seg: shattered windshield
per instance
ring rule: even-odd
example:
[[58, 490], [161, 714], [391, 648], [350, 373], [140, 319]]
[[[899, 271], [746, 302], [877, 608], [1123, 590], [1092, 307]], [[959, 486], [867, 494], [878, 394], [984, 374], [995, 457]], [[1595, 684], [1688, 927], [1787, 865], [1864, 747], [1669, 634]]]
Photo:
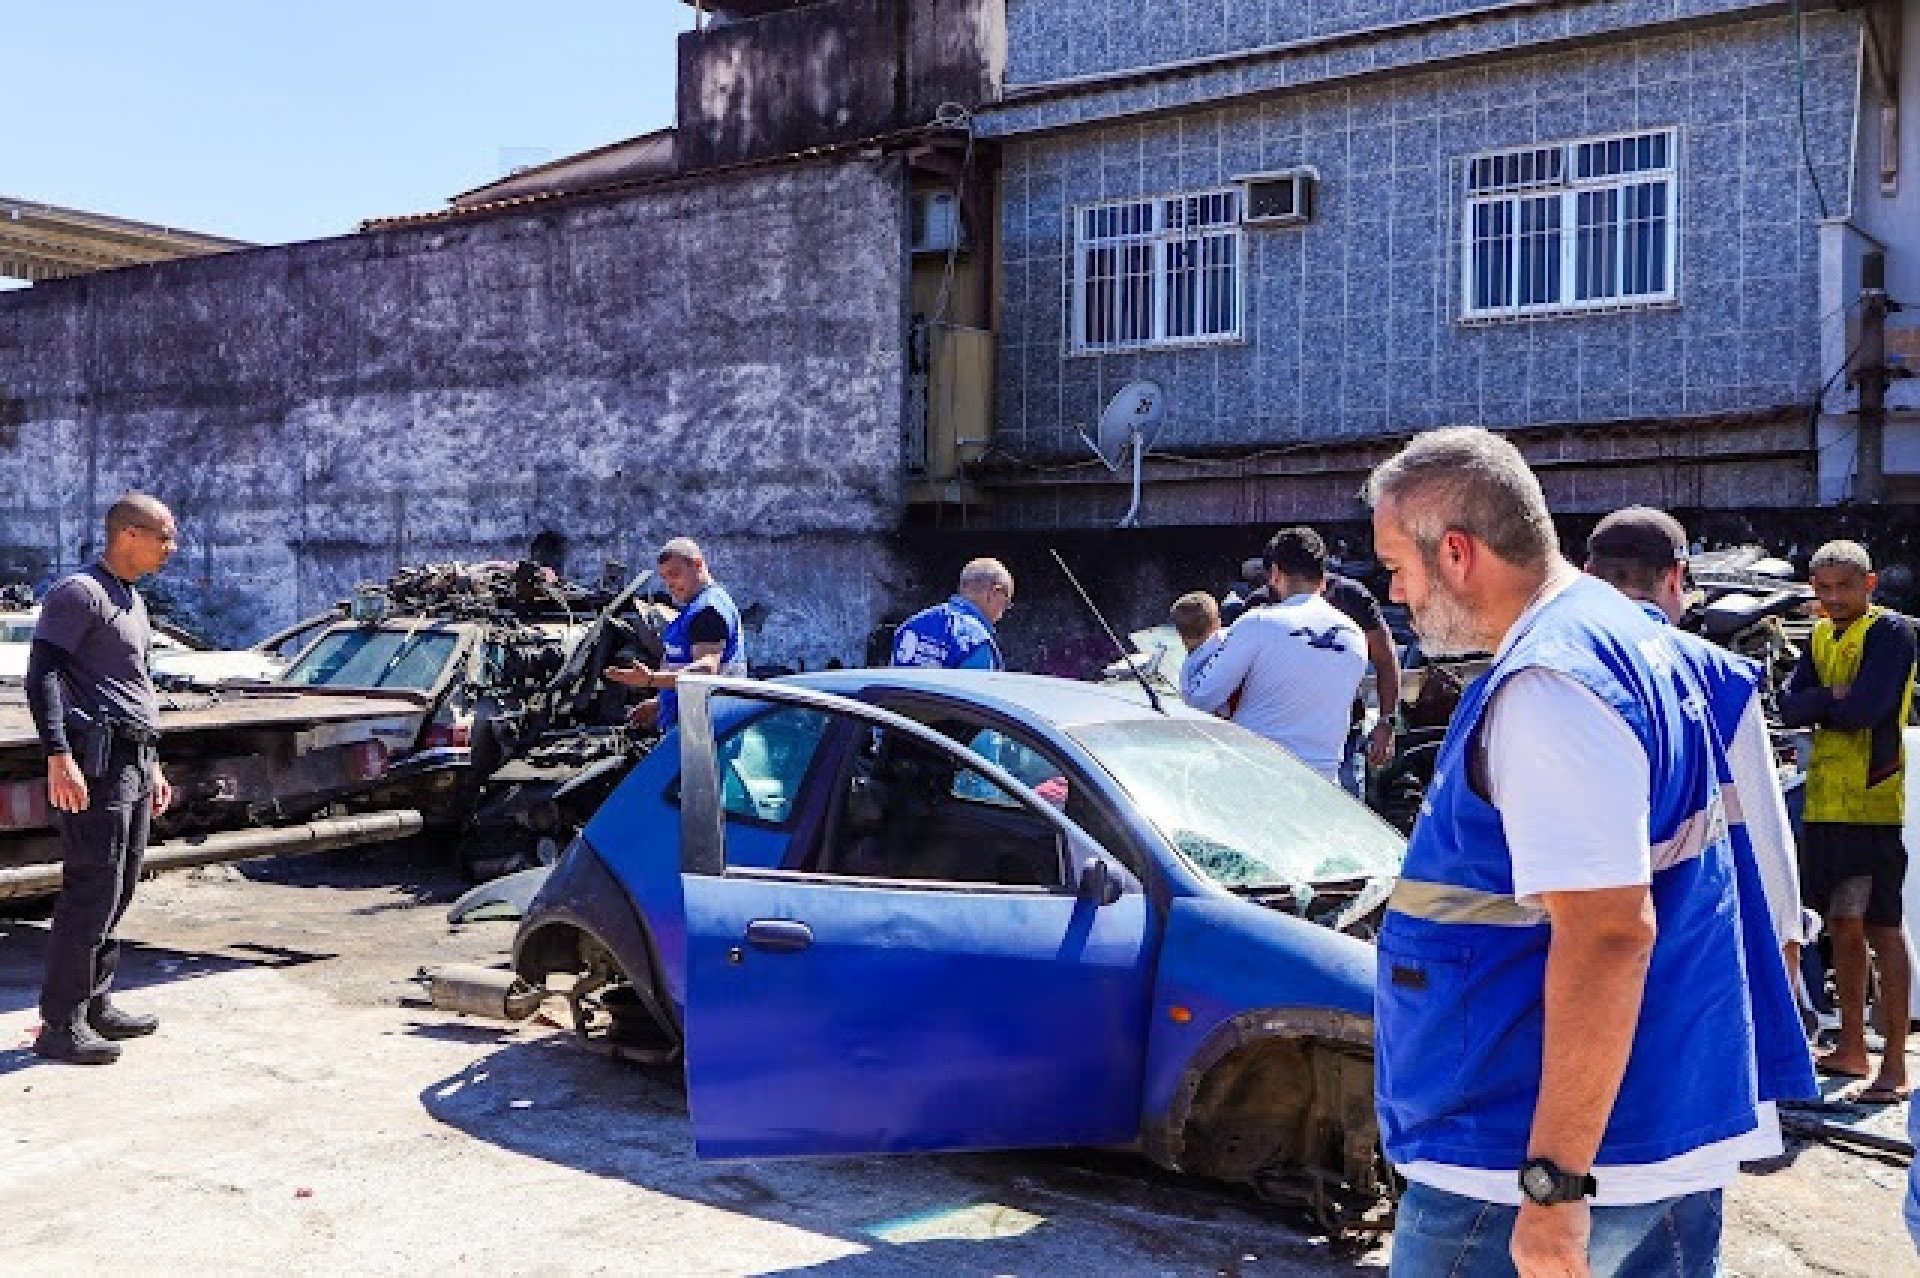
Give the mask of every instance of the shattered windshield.
[[1280, 748], [1228, 722], [1169, 718], [1088, 725], [1070, 730], [1126, 790], [1140, 810], [1171, 843], [1208, 877], [1230, 888], [1290, 885], [1318, 880], [1397, 875], [1406, 847], [1392, 828]]
[[458, 643], [458, 634], [440, 630], [397, 630], [358, 628], [328, 632], [284, 674], [281, 682], [305, 686], [431, 690], [438, 682]]

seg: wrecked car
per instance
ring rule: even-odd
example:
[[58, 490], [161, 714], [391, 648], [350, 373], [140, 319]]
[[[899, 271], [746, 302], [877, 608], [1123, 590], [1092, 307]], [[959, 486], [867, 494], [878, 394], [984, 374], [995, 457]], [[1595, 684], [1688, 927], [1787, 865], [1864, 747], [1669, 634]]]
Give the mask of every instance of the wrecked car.
[[1372, 1076], [1373, 934], [1405, 849], [1395, 831], [1274, 745], [1229, 723], [1169, 703], [1164, 713], [1098, 686], [1026, 675], [868, 669], [765, 682], [700, 679], [681, 682], [682, 725], [632, 770], [551, 870], [514, 940], [515, 992], [564, 994], [585, 1042], [626, 1059], [682, 1063], [699, 1153], [720, 1158], [1076, 1146], [1133, 1148], [1172, 1170], [1251, 1186], [1271, 1201], [1312, 1210], [1329, 1230], [1348, 1226], [1380, 1201], [1388, 1176], [1378, 1152]]
[[[369, 809], [405, 807], [421, 810], [429, 829], [450, 835], [466, 827], [492, 774], [554, 722], [549, 712], [527, 717], [532, 702], [558, 706], [556, 684], [564, 683], [583, 641], [603, 633], [594, 615], [609, 602], [610, 591], [567, 583], [533, 562], [513, 564], [446, 564], [406, 570], [383, 585], [363, 585], [279, 676], [281, 686], [372, 695], [402, 691], [421, 698], [429, 709], [418, 737], [396, 756], [360, 804]], [[592, 708], [601, 696], [596, 684], [566, 705]]]

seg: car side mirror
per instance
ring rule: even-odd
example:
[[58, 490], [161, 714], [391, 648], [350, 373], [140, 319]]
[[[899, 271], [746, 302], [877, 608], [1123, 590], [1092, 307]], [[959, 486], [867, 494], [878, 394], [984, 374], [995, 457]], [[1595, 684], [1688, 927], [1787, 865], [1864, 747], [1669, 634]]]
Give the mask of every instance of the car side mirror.
[[1095, 856], [1089, 859], [1082, 868], [1077, 884], [1078, 896], [1098, 907], [1115, 904], [1123, 895], [1123, 886], [1120, 880], [1113, 872], [1104, 858]]

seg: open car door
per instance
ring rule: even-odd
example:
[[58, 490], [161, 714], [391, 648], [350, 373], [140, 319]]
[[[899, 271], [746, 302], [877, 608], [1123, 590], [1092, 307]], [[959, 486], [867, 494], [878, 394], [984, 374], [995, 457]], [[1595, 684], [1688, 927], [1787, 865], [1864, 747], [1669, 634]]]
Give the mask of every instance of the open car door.
[[[686, 1071], [697, 1150], [706, 1158], [1122, 1144], [1136, 1136], [1152, 974], [1149, 906], [1138, 880], [1044, 799], [1001, 768], [930, 728], [876, 707], [795, 686], [686, 678], [680, 686], [682, 864], [687, 939]], [[799, 713], [826, 717], [811, 734], [732, 727]], [[804, 739], [827, 755], [798, 761], [765, 741]], [[777, 856], [768, 856], [768, 817], [789, 818]], [[782, 778], [803, 778], [807, 794], [780, 793]]]

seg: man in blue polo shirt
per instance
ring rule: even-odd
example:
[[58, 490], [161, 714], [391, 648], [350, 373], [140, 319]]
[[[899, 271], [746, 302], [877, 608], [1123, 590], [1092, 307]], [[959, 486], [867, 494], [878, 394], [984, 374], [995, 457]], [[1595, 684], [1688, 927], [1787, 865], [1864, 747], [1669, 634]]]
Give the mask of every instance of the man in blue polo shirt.
[[604, 673], [607, 681], [627, 687], [658, 690], [658, 698], [636, 707], [634, 719], [636, 726], [656, 728], [664, 733], [678, 723], [678, 697], [674, 687], [680, 674], [706, 674], [743, 677], [749, 672], [739, 612], [727, 590], [714, 581], [700, 546], [691, 539], [682, 537], [668, 541], [657, 556], [658, 572], [680, 613], [662, 634], [664, 654], [660, 671], [642, 665], [608, 668]]
[[956, 594], [947, 601], [912, 616], [896, 631], [891, 664], [895, 667], [1000, 670], [1007, 668], [996, 641], [995, 628], [1013, 602], [1013, 576], [999, 560], [983, 557], [969, 562], [961, 573]]

